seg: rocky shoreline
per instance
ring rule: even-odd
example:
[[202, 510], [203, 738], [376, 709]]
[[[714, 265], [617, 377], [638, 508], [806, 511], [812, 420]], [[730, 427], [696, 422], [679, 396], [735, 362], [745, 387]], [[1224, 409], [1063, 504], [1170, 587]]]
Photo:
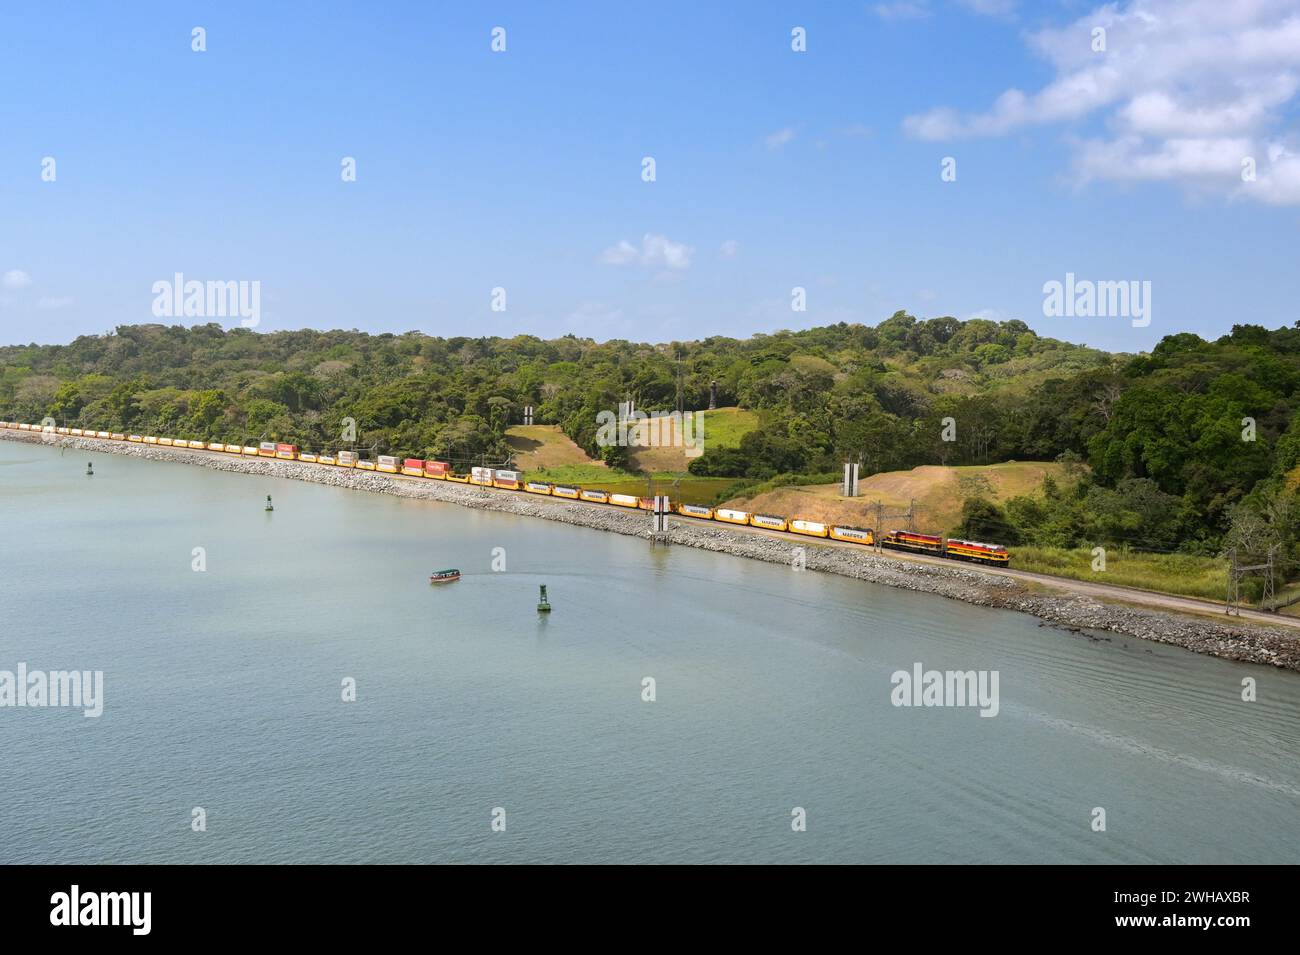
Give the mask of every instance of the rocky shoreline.
[[[1243, 624], [1228, 625], [1187, 615], [1107, 603], [1083, 595], [1049, 594], [1029, 589], [1016, 580], [961, 565], [939, 566], [878, 555], [873, 551], [821, 545], [813, 539], [798, 542], [729, 529], [720, 525], [674, 518], [666, 535], [671, 543], [791, 566], [798, 546], [803, 548], [806, 568], [968, 602], [975, 605], [1030, 613], [1051, 626], [1071, 631], [1107, 631], [1172, 645], [1223, 658], [1300, 670], [1300, 635], [1274, 628]], [[374, 472], [108, 440], [60, 436], [48, 442], [42, 435], [4, 430], [0, 436], [8, 440], [198, 465], [221, 471], [279, 477], [540, 518], [643, 538], [649, 536], [649, 516], [644, 512], [522, 494], [491, 491], [455, 483], [401, 477]]]

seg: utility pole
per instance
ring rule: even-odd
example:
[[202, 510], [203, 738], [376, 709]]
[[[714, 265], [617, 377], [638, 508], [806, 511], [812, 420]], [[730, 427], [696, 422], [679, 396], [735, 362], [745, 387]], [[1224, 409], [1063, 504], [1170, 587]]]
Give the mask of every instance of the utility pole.
[[1261, 608], [1267, 610], [1275, 598], [1274, 571], [1278, 545], [1274, 544], [1268, 547], [1265, 563], [1245, 565], [1239, 563], [1239, 554], [1235, 547], [1229, 549], [1227, 554], [1229, 561], [1228, 585], [1225, 606], [1225, 614], [1240, 615], [1240, 581], [1254, 571], [1263, 571], [1265, 575], [1264, 590], [1260, 603]]

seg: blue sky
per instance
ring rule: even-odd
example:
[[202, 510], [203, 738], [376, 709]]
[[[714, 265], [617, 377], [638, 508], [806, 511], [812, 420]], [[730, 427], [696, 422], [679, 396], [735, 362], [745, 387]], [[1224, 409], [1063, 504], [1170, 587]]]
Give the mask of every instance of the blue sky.
[[[1173, 331], [1219, 335], [1239, 321], [1288, 326], [1300, 318], [1300, 161], [1296, 144], [1300, 1], [1118, 3], [898, 0], [880, 3], [33, 4], [0, 13], [0, 342], [56, 342], [154, 319], [152, 284], [182, 272], [187, 279], [261, 282], [261, 331], [307, 327], [461, 335], [533, 333], [658, 341], [856, 321], [874, 324], [901, 308], [920, 316], [1022, 318], [1040, 333], [1117, 350], [1143, 350]], [[1151, 325], [1137, 329], [1124, 317], [1044, 318], [1042, 284], [1070, 273], [1086, 279], [1151, 281]], [[1238, 164], [1247, 153], [1258, 163], [1257, 179], [1243, 183]], [[1107, 51], [1090, 50], [1091, 27], [1107, 28]], [[357, 182], [341, 181], [342, 157], [356, 157]], [[506, 52], [491, 52], [491, 29], [506, 28]], [[807, 311], [790, 310], [793, 287], [807, 289]], [[792, 28], [806, 28], [807, 52], [791, 50]], [[206, 29], [206, 52], [191, 50], [192, 27]], [[657, 181], [642, 181], [642, 157], [655, 158]], [[943, 157], [956, 159], [956, 181], [940, 180]], [[490, 309], [492, 288], [506, 289], [506, 311]], [[56, 181], [41, 181], [43, 157], [55, 158]]]

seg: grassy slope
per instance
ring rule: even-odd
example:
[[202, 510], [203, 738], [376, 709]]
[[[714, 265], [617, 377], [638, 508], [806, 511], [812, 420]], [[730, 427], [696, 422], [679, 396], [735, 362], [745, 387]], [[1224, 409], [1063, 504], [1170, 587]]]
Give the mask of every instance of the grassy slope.
[[[759, 420], [758, 413], [733, 407], [704, 411], [703, 448], [713, 447], [726, 448], [737, 447], [744, 434], [757, 427]], [[685, 472], [691, 459], [685, 455], [686, 448], [677, 446], [632, 449], [629, 460], [635, 469], [642, 471], [680, 473]], [[673, 441], [674, 434], [662, 436], [661, 441]]]
[[[610, 468], [602, 462], [592, 459], [557, 427], [553, 425], [514, 426], [507, 431], [507, 440], [515, 451], [514, 464], [530, 478], [552, 482], [594, 487], [616, 493], [646, 494], [646, 478], [626, 471]], [[721, 489], [735, 482], [729, 478], [700, 478], [684, 475], [675, 492], [670, 486], [679, 475], [671, 473], [655, 474], [655, 490], [659, 493], [671, 493], [676, 499], [694, 503], [709, 503]], [[680, 449], [662, 449], [677, 452], [680, 456]], [[709, 424], [706, 418], [706, 436]]]
[[1049, 474], [1059, 481], [1065, 479], [1063, 466], [1050, 462], [1009, 462], [986, 466], [958, 467], [923, 466], [909, 471], [882, 472], [860, 481], [860, 497], [852, 499], [841, 498], [839, 484], [780, 488], [749, 498], [738, 498], [728, 504], [739, 508], [784, 516], [868, 526], [875, 525], [875, 501], [880, 500], [886, 513], [886, 523], [903, 523], [895, 515], [906, 511], [912, 501], [916, 502], [916, 530], [944, 534], [958, 523], [962, 505], [959, 478], [966, 475], [981, 475], [989, 482], [995, 501], [1004, 502], [1011, 497], [1033, 493]]
[[1191, 555], [1128, 552], [1118, 549], [1107, 550], [1104, 571], [1093, 571], [1092, 566], [1094, 558], [1089, 548], [1070, 549], [1027, 547], [1013, 547], [1013, 562], [1017, 569], [1103, 584], [1111, 584], [1219, 601], [1225, 598], [1227, 564], [1223, 559]]

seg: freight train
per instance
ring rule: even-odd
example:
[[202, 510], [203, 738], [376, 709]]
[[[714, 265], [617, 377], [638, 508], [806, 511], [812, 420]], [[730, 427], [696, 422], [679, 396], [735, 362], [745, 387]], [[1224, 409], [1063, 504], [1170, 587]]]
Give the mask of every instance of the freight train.
[[952, 538], [948, 538], [905, 531], [892, 530], [881, 537], [881, 547], [961, 560], [1006, 565], [1011, 557], [1003, 546]]
[[[0, 421], [0, 428], [94, 438], [304, 462], [328, 466], [359, 469], [515, 491], [626, 508], [653, 510], [653, 499], [602, 490], [526, 479], [517, 470], [473, 466], [468, 474], [456, 474], [448, 462], [380, 455], [374, 461], [361, 459], [356, 452], [319, 453], [304, 452], [293, 444], [266, 441], [254, 446], [57, 427]], [[677, 502], [670, 504], [673, 512], [683, 517], [753, 527], [775, 532], [880, 547], [951, 559], [1006, 566], [1011, 556], [1001, 545], [894, 530], [887, 532], [877, 541], [875, 530]]]

